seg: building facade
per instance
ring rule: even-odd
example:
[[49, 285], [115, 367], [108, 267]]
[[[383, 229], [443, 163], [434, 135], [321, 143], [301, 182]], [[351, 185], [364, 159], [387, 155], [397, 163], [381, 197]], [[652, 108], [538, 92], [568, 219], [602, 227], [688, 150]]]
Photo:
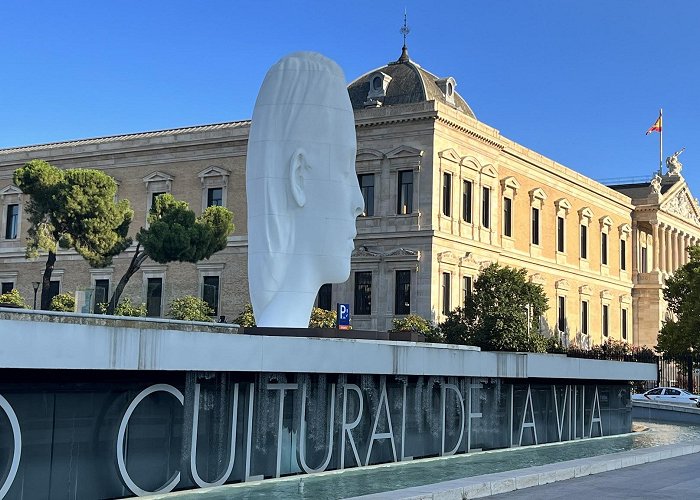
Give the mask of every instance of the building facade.
[[[349, 281], [322, 287], [317, 304], [332, 309], [336, 302], [351, 304], [354, 328], [384, 330], [392, 327], [392, 319], [413, 313], [440, 322], [450, 310], [464, 303], [480, 270], [491, 262], [526, 268], [532, 281], [543, 285], [551, 306], [540, 329], [585, 346], [610, 339], [653, 345], [665, 311], [661, 293], [663, 279], [686, 259], [684, 249], [699, 238], [698, 206], [678, 172], [665, 176], [658, 191], [658, 182], [607, 187], [502, 136], [499, 131], [481, 122], [457, 91], [455, 78], [438, 78], [411, 60], [405, 50], [398, 60], [361, 76], [347, 87], [355, 113], [358, 144], [356, 168], [366, 210], [360, 218]], [[40, 158], [62, 168], [98, 168], [113, 176], [119, 184], [119, 196], [129, 199], [135, 212], [132, 234], [144, 223], [155, 195], [167, 192], [187, 202], [198, 213], [209, 205], [222, 204], [233, 211], [236, 228], [225, 250], [200, 263], [159, 265], [148, 261], [124, 291], [137, 302], [146, 302], [151, 316], [166, 315], [169, 300], [187, 294], [203, 296], [216, 310], [216, 314], [232, 320], [248, 301], [246, 241], [245, 160], [249, 122], [237, 122], [0, 150], [0, 202], [3, 214], [0, 244], [0, 281], [4, 290], [15, 286], [31, 303], [32, 282], [40, 281], [44, 260], [28, 261], [23, 257], [27, 223], [23, 215], [23, 195], [12, 183], [12, 171], [32, 159]], [[110, 268], [92, 270], [76, 253], [60, 251], [52, 284], [56, 292], [93, 288], [97, 300], [108, 297], [129, 263], [133, 249], [118, 257]]]

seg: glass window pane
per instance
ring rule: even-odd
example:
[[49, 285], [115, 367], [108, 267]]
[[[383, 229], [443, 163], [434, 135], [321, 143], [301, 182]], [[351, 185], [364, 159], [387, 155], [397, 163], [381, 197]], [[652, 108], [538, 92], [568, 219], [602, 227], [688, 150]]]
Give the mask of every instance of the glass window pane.
[[318, 293], [317, 300], [317, 306], [318, 308], [330, 311], [333, 310], [332, 301], [332, 284], [328, 283], [321, 286]]
[[95, 289], [94, 300], [93, 313], [100, 313], [99, 304], [107, 304], [109, 301], [109, 283], [110, 283], [108, 279], [96, 279], [95, 282]]
[[471, 181], [463, 181], [463, 194], [462, 205], [463, 203], [462, 217], [465, 222], [472, 223], [472, 190], [473, 186]]
[[409, 214], [413, 212], [412, 204], [413, 186], [413, 171], [400, 171], [399, 174], [398, 199], [397, 214]]
[[209, 188], [207, 198], [207, 207], [212, 206], [223, 206], [223, 199], [222, 197], [223, 193], [223, 189], [220, 187], [216, 188]]
[[146, 299], [147, 313], [147, 317], [161, 317], [162, 278], [148, 278], [147, 285], [147, 301]]
[[372, 272], [355, 272], [355, 299], [354, 310], [356, 315], [371, 315], [371, 300]]
[[218, 316], [219, 288], [219, 276], [207, 276], [203, 278], [202, 289], [202, 298], [213, 310], [213, 316]]
[[362, 175], [358, 175], [358, 180], [364, 201], [364, 210], [362, 216], [374, 216], [374, 174], [364, 174]]
[[503, 198], [503, 207], [504, 215], [503, 213], [504, 221], [504, 235], [508, 237], [512, 237], [512, 200], [509, 198]]
[[485, 228], [490, 228], [490, 188], [486, 187], [482, 187], [482, 226]]
[[5, 239], [15, 239], [18, 237], [19, 215], [19, 204], [11, 204], [7, 206], [7, 210], [5, 230]]
[[405, 270], [396, 271], [395, 309], [395, 314], [402, 315], [410, 314], [410, 271]]

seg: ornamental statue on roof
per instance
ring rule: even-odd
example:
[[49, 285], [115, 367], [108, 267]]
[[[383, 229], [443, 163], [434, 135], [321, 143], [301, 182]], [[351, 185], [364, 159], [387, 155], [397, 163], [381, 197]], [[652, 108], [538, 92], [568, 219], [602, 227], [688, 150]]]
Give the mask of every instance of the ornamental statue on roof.
[[682, 149], [676, 152], [671, 156], [666, 159], [666, 163], [668, 171], [668, 174], [673, 175], [679, 175], [682, 169], [682, 163], [678, 159], [679, 155], [684, 152], [685, 148], [684, 146]]

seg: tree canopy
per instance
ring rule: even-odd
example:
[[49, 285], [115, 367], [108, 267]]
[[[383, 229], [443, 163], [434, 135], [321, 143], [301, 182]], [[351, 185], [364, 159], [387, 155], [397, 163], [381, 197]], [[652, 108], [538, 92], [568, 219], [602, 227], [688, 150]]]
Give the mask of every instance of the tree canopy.
[[194, 263], [207, 258], [226, 247], [229, 234], [234, 231], [233, 215], [227, 208], [219, 206], [209, 206], [198, 218], [186, 202], [177, 200], [170, 194], [166, 193], [157, 197], [148, 215], [148, 227], [140, 229], [136, 237], [138, 242], [135, 253], [127, 270], [115, 289], [107, 309], [108, 314], [113, 314], [122, 292], [129, 280], [139, 269], [146, 258], [162, 264], [176, 261]]
[[29, 223], [27, 247], [27, 258], [36, 258], [41, 249], [48, 252], [42, 287], [41, 308], [48, 309], [50, 280], [58, 248], [73, 249], [94, 267], [104, 267], [111, 264], [113, 257], [128, 248], [132, 241], [127, 235], [129, 226], [133, 216], [128, 200], [116, 200], [117, 185], [114, 179], [101, 171], [90, 169], [72, 169], [62, 170], [42, 160], [33, 160], [14, 171], [13, 181], [30, 199], [26, 206]]
[[664, 322], [658, 337], [658, 350], [671, 355], [687, 354], [692, 350], [700, 353], [700, 246], [695, 246], [688, 249], [690, 257], [689, 262], [676, 270], [674, 274], [667, 278], [663, 293], [664, 298], [667, 302], [668, 320]]
[[[473, 294], [464, 307], [452, 311], [440, 326], [446, 342], [479, 346], [485, 350], [508, 351], [529, 351], [542, 352], [546, 350], [548, 340], [539, 333], [539, 318], [548, 310], [548, 300], [541, 286], [528, 281], [526, 269], [517, 269], [491, 264], [481, 272], [475, 282]], [[528, 330], [528, 316], [531, 324]]]

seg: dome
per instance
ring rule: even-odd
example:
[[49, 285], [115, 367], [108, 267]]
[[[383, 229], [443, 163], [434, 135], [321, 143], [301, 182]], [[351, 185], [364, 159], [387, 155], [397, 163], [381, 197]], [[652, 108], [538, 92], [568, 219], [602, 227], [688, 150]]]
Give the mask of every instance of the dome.
[[400, 58], [396, 61], [362, 75], [349, 84], [348, 90], [353, 109], [360, 109], [375, 107], [414, 103], [436, 100], [453, 107], [473, 118], [476, 118], [472, 110], [466, 102], [456, 91], [456, 82], [453, 77], [440, 78], [427, 71], [409, 58], [405, 46]]

